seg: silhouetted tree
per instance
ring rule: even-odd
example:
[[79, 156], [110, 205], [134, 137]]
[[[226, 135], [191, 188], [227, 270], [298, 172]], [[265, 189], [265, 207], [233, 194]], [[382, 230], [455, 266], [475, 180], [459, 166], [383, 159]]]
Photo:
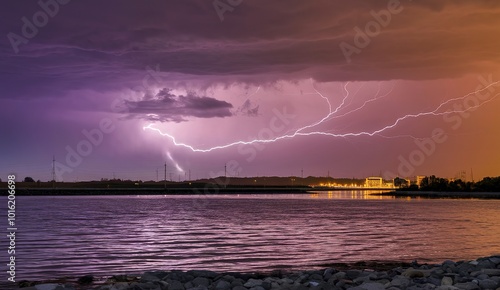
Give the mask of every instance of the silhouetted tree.
[[473, 185], [474, 189], [474, 191], [491, 192], [500, 192], [500, 177], [495, 177], [493, 178], [489, 177], [485, 177], [484, 179], [478, 182]]
[[449, 183], [449, 188], [447, 188], [451, 191], [463, 191], [467, 192], [472, 190], [471, 189], [473, 184], [472, 182], [465, 182], [462, 180], [460, 178]]
[[421, 183], [420, 186], [420, 190], [425, 191], [450, 191], [449, 181], [446, 179], [437, 177], [433, 175], [431, 175], [431, 176], [423, 178]]
[[425, 177], [421, 180], [419, 188], [423, 189], [428, 187], [429, 185], [429, 177], [425, 176], [427, 177]]
[[403, 178], [396, 177], [394, 180], [394, 184], [396, 187], [403, 188], [401, 187], [405, 188], [409, 186], [409, 184], [407, 180], [405, 179], [401, 179]]
[[[482, 180], [476, 183], [472, 182], [466, 182], [460, 179], [455, 180], [450, 182], [446, 179], [437, 177], [433, 175], [423, 178], [418, 189], [422, 191], [444, 191], [467, 192], [473, 191], [490, 192], [500, 192], [500, 177], [486, 177]], [[410, 185], [410, 187], [404, 190], [416, 190], [415, 185]], [[396, 179], [395, 182], [396, 185]]]
[[25, 177], [24, 180], [24, 182], [35, 182], [35, 180], [31, 177]]

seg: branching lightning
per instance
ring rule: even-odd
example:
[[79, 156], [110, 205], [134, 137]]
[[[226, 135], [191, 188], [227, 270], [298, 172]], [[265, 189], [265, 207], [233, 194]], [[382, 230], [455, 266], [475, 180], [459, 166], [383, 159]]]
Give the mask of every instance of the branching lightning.
[[162, 132], [160, 129], [154, 127], [152, 123], [142, 128], [145, 130], [148, 129], [156, 132], [162, 136], [167, 137], [172, 141], [175, 146], [186, 148], [194, 152], [210, 152], [216, 150], [223, 149], [239, 145], [248, 145], [258, 143], [272, 143], [284, 139], [290, 139], [299, 136], [318, 136], [343, 137], [376, 136], [387, 138], [409, 137], [415, 139], [419, 139], [410, 135], [403, 135], [390, 137], [382, 135], [383, 133], [398, 126], [402, 122], [408, 119], [413, 119], [428, 116], [439, 116], [456, 113], [463, 113], [474, 110], [493, 100], [500, 95], [499, 93], [477, 105], [464, 109], [442, 110], [448, 104], [462, 100], [474, 94], [477, 94], [491, 87], [500, 83], [500, 81], [496, 81], [482, 88], [460, 97], [449, 99], [441, 103], [434, 109], [430, 111], [421, 112], [416, 114], [409, 114], [398, 118], [392, 123], [373, 131], [367, 131], [344, 133], [334, 133], [322, 131], [305, 131], [318, 126], [332, 119], [339, 118], [363, 109], [367, 104], [385, 97], [393, 91], [393, 88], [386, 94], [379, 96], [380, 88], [374, 97], [366, 101], [360, 106], [356, 108], [339, 115], [338, 113], [345, 108], [346, 101], [350, 95], [348, 88], [349, 81], [343, 87], [345, 94], [340, 104], [333, 110], [330, 100], [326, 97], [313, 86], [314, 92], [327, 102], [329, 110], [328, 114], [318, 121], [295, 130], [293, 133], [289, 133], [270, 139], [256, 139], [249, 141], [237, 141], [230, 143], [209, 148], [196, 148], [188, 144], [177, 141], [175, 137], [170, 134]]
[[385, 95], [379, 96], [380, 90], [382, 89], [381, 88], [380, 84], [377, 92], [374, 97], [370, 99], [365, 101], [362, 105], [357, 108], [343, 114], [339, 115], [331, 116], [328, 120], [344, 117], [350, 114], [360, 110], [362, 109], [369, 103], [383, 98], [386, 97], [391, 94], [394, 88], [393, 86]]

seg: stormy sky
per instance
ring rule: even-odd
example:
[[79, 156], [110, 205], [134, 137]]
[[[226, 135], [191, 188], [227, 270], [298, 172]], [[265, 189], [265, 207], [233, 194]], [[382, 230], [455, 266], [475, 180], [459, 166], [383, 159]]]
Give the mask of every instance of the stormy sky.
[[408, 1], [265, 1], [227, 0], [205, 1], [112, 1], [43, 0], [39, 1], [6, 1], [0, 14], [0, 137], [0, 178], [4, 181], [9, 173], [50, 181], [53, 155], [57, 162], [57, 179], [67, 181], [112, 178], [155, 180], [167, 161], [168, 172], [184, 180], [190, 171], [193, 179], [222, 175], [226, 164], [231, 164], [230, 176], [300, 175], [303, 168], [305, 175], [344, 177], [437, 175], [454, 178], [461, 170], [473, 170], [475, 178], [500, 175], [500, 119], [499, 115], [500, 5], [499, 1], [431, 0]]

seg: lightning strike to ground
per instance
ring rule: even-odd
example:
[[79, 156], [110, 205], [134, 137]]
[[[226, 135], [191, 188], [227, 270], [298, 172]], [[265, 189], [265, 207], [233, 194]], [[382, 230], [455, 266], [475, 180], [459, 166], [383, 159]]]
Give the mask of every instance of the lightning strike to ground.
[[171, 155], [171, 153], [167, 151], [167, 155], [170, 160], [172, 161], [176, 168], [179, 172], [184, 172], [184, 171], [180, 166], [173, 158]]

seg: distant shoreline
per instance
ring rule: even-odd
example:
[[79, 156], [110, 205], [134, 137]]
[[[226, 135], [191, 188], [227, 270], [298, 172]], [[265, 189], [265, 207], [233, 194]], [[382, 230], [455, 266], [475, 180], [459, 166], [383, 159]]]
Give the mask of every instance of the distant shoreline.
[[157, 188], [34, 188], [30, 189], [28, 188], [16, 189], [16, 195], [23, 196], [65, 196], [88, 195], [204, 195], [227, 194], [291, 194], [298, 193], [305, 194], [312, 190], [308, 187], [241, 187], [229, 188], [210, 186], [205, 187], [187, 187]]
[[393, 191], [389, 192], [378, 194], [384, 196], [404, 197], [417, 198], [446, 198], [469, 199], [500, 199], [500, 192], [451, 192], [421, 191]]
[[[18, 188], [15, 195], [22, 196], [90, 196], [94, 195], [98, 196], [119, 195], [206, 195], [229, 194], [309, 194], [320, 191], [333, 191], [356, 190], [364, 191], [373, 190], [388, 190], [382, 188], [378, 189], [356, 188], [317, 188], [301, 186], [293, 187], [283, 187], [279, 186], [259, 187], [246, 186], [240, 187], [218, 187], [215, 185], [209, 185], [202, 187], [177, 187], [157, 188], [56, 188]], [[424, 191], [402, 191], [391, 190], [380, 193], [373, 193], [373, 195], [388, 196], [392, 196], [398, 198], [441, 198], [473, 199], [500, 199], [500, 192], [446, 192]], [[5, 191], [2, 195], [7, 195]]]

